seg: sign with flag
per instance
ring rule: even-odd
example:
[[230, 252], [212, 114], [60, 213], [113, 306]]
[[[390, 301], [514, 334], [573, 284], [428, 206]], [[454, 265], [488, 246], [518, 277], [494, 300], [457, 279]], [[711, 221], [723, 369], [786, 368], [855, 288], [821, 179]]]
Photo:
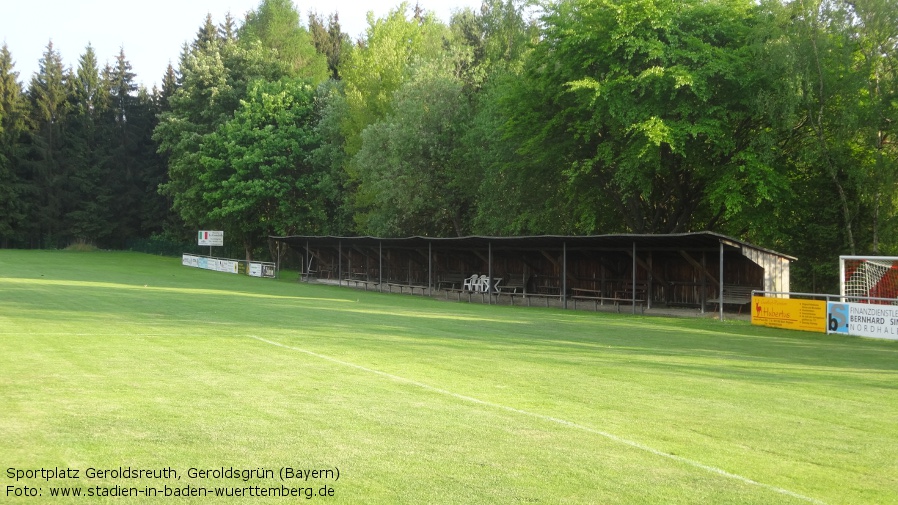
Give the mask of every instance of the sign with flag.
[[223, 246], [223, 231], [198, 231], [198, 246]]

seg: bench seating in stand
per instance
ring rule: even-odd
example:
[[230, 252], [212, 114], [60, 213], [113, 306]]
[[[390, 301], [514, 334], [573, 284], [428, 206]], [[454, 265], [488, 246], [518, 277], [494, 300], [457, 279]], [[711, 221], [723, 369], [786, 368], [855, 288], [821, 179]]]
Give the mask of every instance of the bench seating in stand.
[[756, 290], [757, 288], [747, 286], [733, 285], [723, 285], [722, 296], [709, 299], [708, 302], [717, 305], [723, 304], [726, 305], [738, 305], [740, 315], [743, 306], [751, 303], [751, 299], [752, 291]]

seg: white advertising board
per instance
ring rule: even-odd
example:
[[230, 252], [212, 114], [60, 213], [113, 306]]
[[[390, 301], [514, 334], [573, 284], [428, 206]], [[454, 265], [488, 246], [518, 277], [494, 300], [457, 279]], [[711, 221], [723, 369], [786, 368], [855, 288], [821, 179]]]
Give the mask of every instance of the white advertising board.
[[202, 230], [198, 232], [198, 246], [223, 246], [223, 231], [214, 231]]
[[217, 259], [216, 262], [216, 270], [220, 272], [229, 273], [237, 273], [237, 262], [229, 260], [223, 259]]
[[255, 277], [276, 278], [276, 267], [274, 263], [258, 262], [253, 262], [249, 264], [249, 269], [248, 274]]
[[827, 309], [828, 329], [831, 333], [885, 339], [898, 340], [898, 306], [880, 305], [875, 304], [830, 302]]
[[259, 277], [275, 277], [275, 267], [273, 263], [252, 263], [247, 271], [245, 263], [238, 260], [223, 259], [187, 254], [182, 254], [182, 265], [197, 268], [221, 272], [236, 274], [247, 274]]
[[200, 265], [198, 265], [198, 258], [195, 256], [187, 254], [182, 254], [182, 265], [196, 268]]

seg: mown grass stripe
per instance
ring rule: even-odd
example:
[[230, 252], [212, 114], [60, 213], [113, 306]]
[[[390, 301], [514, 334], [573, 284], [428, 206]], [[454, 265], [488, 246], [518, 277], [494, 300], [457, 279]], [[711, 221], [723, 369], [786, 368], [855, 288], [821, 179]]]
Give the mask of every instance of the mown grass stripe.
[[598, 435], [613, 441], [660, 457], [665, 458], [753, 486], [759, 487], [806, 502], [821, 505], [827, 505], [823, 501], [789, 490], [761, 482], [712, 466], [687, 458], [662, 451], [611, 433], [552, 416], [549, 416], [483, 400], [444, 389], [393, 374], [367, 367], [298, 347], [288, 345], [253, 335], [248, 336], [253, 339], [271, 345], [298, 352], [320, 359], [368, 373], [374, 374], [394, 381], [414, 386], [429, 391], [464, 401], [506, 411]]

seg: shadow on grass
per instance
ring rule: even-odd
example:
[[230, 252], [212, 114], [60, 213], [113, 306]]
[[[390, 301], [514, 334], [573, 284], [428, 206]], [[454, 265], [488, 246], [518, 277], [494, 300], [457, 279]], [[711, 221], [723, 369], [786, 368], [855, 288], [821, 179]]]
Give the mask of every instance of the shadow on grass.
[[[432, 348], [453, 347], [517, 353], [520, 360], [532, 355], [563, 361], [579, 354], [630, 355], [652, 366], [693, 373], [723, 374], [741, 373], [763, 381], [794, 366], [850, 373], [861, 370], [894, 374], [898, 369], [898, 342], [806, 333], [708, 321], [607, 314], [588, 314], [549, 309], [445, 303], [426, 298], [349, 290], [336, 287], [279, 282], [183, 268], [176, 259], [121, 253], [44, 253], [31, 257], [24, 267], [0, 279], [0, 306], [7, 317], [15, 317], [17, 312], [43, 328], [112, 320], [142, 323], [205, 321], [229, 326], [234, 331], [301, 331], [326, 335], [338, 332], [386, 342], [396, 339]], [[681, 361], [691, 358], [717, 365], [684, 365]]]

